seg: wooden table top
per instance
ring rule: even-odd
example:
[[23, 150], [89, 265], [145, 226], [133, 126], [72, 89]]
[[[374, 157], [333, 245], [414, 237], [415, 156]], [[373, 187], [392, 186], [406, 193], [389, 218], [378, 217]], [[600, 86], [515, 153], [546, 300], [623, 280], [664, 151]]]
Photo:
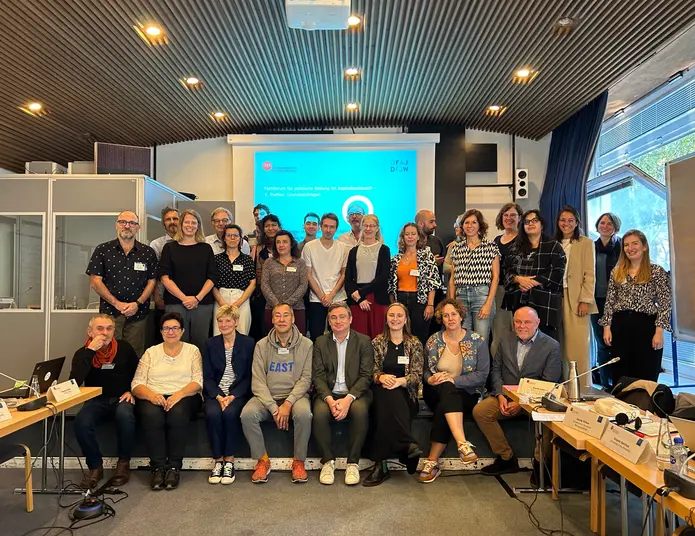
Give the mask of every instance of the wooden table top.
[[10, 409], [12, 419], [0, 423], [0, 438], [6, 436], [51, 416], [55, 413], [59, 413], [100, 395], [103, 390], [99, 387], [80, 387], [80, 394], [58, 403], [49, 403], [50, 409], [48, 406], [32, 411], [17, 411], [15, 407]]

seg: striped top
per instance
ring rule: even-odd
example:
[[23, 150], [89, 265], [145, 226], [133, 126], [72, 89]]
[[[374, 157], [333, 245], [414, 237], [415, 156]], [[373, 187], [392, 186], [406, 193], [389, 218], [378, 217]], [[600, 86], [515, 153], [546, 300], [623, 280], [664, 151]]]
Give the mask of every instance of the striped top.
[[235, 380], [235, 374], [233, 369], [232, 362], [233, 347], [225, 350], [225, 367], [224, 372], [221, 379], [219, 383], [219, 387], [227, 397], [230, 388], [233, 384]]

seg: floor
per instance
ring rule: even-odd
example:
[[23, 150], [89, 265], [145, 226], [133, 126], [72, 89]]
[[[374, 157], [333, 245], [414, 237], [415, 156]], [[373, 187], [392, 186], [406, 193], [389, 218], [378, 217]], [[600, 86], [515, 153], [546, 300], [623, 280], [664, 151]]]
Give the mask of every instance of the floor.
[[[473, 534], [522, 536], [540, 534], [530, 521], [525, 505], [509, 496], [503, 485], [495, 479], [477, 474], [442, 476], [431, 484], [423, 485], [403, 471], [392, 471], [390, 480], [375, 488], [347, 487], [342, 483], [343, 473], [338, 471], [334, 486], [323, 486], [318, 483], [318, 471], [310, 472], [310, 481], [305, 484], [291, 484], [288, 473], [273, 472], [267, 485], [252, 485], [249, 471], [237, 472], [237, 481], [230, 486], [208, 485], [206, 471], [183, 472], [181, 485], [178, 490], [153, 492], [148, 489], [149, 472], [136, 471], [124, 489], [129, 496], [114, 506], [117, 515], [92, 526], [82, 528], [76, 533], [82, 536], [141, 535], [165, 534], [169, 536], [193, 534], [255, 536], [319, 534], [334, 535], [352, 535], [369, 533], [435, 535]], [[23, 472], [18, 469], [0, 469], [0, 535], [19, 536], [39, 527], [69, 526], [68, 509], [58, 507], [57, 496], [35, 495], [35, 510], [30, 515], [24, 511], [24, 497], [11, 493], [15, 486], [22, 486]], [[563, 525], [566, 535], [578, 536], [589, 535], [589, 496], [585, 494], [566, 494], [556, 503], [548, 495], [538, 494], [531, 510], [543, 528], [560, 530]], [[619, 534], [619, 495], [608, 493], [608, 534]], [[635, 499], [631, 504], [630, 533], [639, 534], [641, 527], [641, 503]], [[530, 473], [524, 472], [503, 477], [508, 486], [527, 486]], [[68, 533], [55, 529], [47, 533], [45, 529], [30, 533], [51, 536]], [[60, 502], [66, 506], [77, 500], [79, 496], [63, 496]], [[528, 505], [535, 499], [533, 493], [518, 496]], [[68, 471], [65, 478], [79, 480], [80, 471]]]

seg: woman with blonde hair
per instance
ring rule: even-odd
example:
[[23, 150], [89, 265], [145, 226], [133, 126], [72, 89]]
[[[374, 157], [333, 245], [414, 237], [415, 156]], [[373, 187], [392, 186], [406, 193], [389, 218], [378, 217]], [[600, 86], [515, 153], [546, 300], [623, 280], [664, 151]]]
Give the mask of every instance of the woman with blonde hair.
[[218, 272], [212, 248], [206, 243], [202, 228], [201, 216], [194, 210], [189, 209], [181, 212], [180, 217], [181, 223], [173, 240], [164, 246], [159, 265], [158, 274], [166, 291], [164, 295], [165, 312], [178, 312], [183, 320], [183, 341], [196, 345], [201, 352], [210, 330], [214, 300], [212, 290], [218, 281]]
[[347, 301], [353, 316], [352, 328], [361, 333], [373, 338], [379, 334], [383, 328], [386, 308], [389, 304], [388, 289], [388, 282], [390, 262], [390, 248], [383, 243], [378, 216], [371, 214], [367, 214], [362, 218], [360, 235], [358, 244], [350, 250], [347, 260], [344, 285], [347, 295]]
[[669, 274], [660, 266], [650, 262], [648, 239], [641, 231], [633, 229], [624, 234], [622, 241], [622, 249], [619, 260], [610, 277], [603, 317], [599, 322], [604, 328], [603, 340], [611, 349], [611, 357], [620, 357], [620, 361], [611, 366], [613, 384], [614, 388], [623, 375], [657, 382], [661, 368], [664, 340], [664, 331], [670, 331], [671, 303], [671, 288]]
[[402, 303], [392, 303], [386, 310], [383, 332], [375, 337], [372, 342], [374, 350], [374, 382], [371, 387], [373, 395], [372, 410], [372, 423], [375, 433], [372, 444], [371, 458], [375, 463], [370, 473], [362, 484], [367, 487], [379, 485], [389, 477], [386, 459], [394, 453], [398, 454], [400, 460], [406, 467], [409, 474], [415, 473], [422, 452], [411, 432], [411, 422], [419, 411], [418, 392], [422, 384], [423, 362], [423, 347], [419, 340], [411, 334], [407, 309]]

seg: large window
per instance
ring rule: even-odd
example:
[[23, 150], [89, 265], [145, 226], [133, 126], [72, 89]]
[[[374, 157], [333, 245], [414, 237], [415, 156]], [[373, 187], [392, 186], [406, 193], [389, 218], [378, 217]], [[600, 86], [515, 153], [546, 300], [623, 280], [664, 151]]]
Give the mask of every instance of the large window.
[[0, 309], [42, 309], [43, 253], [43, 215], [1, 214], [0, 219]]

